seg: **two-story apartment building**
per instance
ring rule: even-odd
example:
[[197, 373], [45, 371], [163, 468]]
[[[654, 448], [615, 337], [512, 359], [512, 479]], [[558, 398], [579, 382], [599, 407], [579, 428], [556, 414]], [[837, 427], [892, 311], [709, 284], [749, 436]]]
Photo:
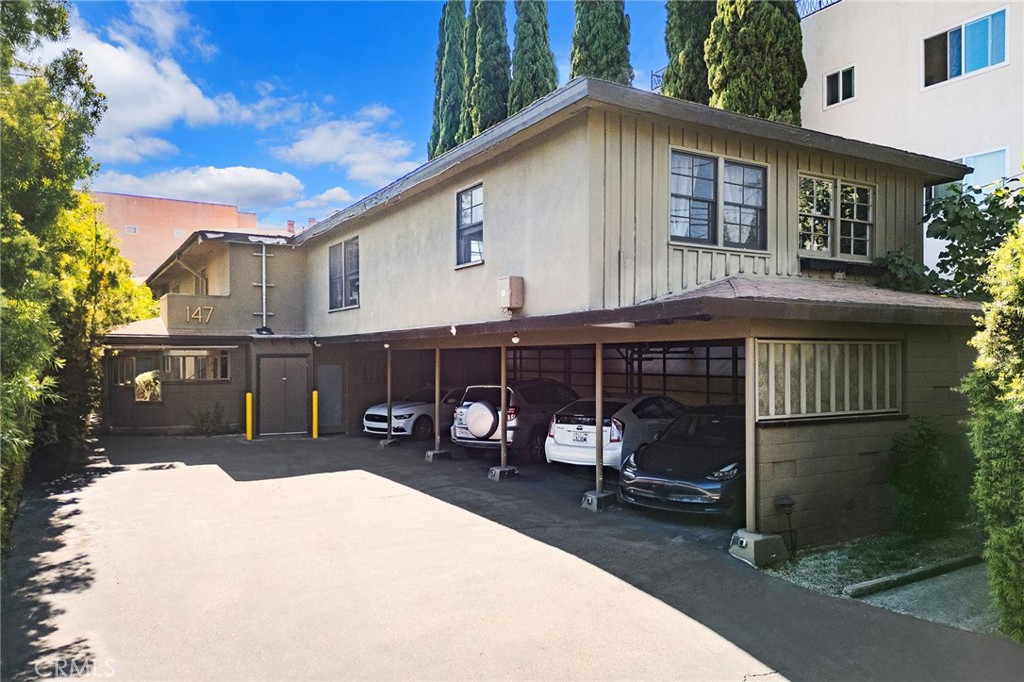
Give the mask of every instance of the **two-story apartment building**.
[[[965, 183], [984, 186], [997, 179], [1020, 174], [1024, 160], [1024, 4], [1019, 2], [937, 1], [876, 2], [865, 0], [821, 0], [802, 4], [808, 14], [802, 19], [803, 53], [809, 75], [802, 92], [802, 123], [807, 128], [960, 161], [973, 170], [964, 178]], [[926, 240], [926, 261], [933, 266], [943, 243]]]
[[[326, 430], [358, 432], [362, 410], [384, 393], [384, 359], [393, 357], [397, 391], [432, 381], [436, 370], [446, 385], [498, 380], [503, 364], [508, 376], [558, 378], [593, 396], [599, 367], [606, 391], [668, 393], [691, 405], [732, 403], [746, 406], [747, 526], [763, 532], [778, 532], [786, 523], [774, 500], [785, 494], [797, 503], [791, 519], [803, 543], [816, 544], [876, 531], [889, 525], [892, 501], [885, 482], [891, 436], [919, 415], [955, 420], [965, 413], [964, 401], [951, 391], [970, 367], [973, 303], [876, 288], [874, 258], [907, 244], [921, 257], [922, 188], [962, 178], [967, 169], [960, 164], [760, 120], [591, 79], [577, 79], [502, 123], [292, 239], [265, 245], [252, 236], [196, 235], [149, 280], [161, 292], [162, 317], [111, 333], [108, 424], [116, 427], [188, 427], [188, 410], [211, 402], [207, 388], [222, 381], [224, 405], [238, 421], [244, 391], [254, 392], [259, 433], [305, 429], [298, 417], [282, 429], [282, 412], [308, 420], [309, 390], [318, 389]], [[226, 359], [230, 375], [184, 375], [173, 358], [203, 351]], [[141, 357], [160, 375], [160, 403], [137, 388]], [[228, 274], [213, 275], [213, 261], [228, 263]], [[262, 318], [264, 293], [272, 318]]]

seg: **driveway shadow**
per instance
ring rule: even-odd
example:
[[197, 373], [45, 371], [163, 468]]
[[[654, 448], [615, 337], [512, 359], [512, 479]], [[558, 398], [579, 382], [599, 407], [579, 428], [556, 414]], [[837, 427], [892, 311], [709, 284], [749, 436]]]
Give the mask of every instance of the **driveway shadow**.
[[79, 493], [98, 480], [119, 470], [99, 454], [50, 481], [40, 480], [38, 472], [28, 483], [12, 532], [12, 548], [5, 561], [0, 599], [3, 615], [0, 633], [3, 668], [0, 674], [4, 680], [33, 680], [51, 675], [57, 662], [68, 663], [74, 660], [79, 667], [94, 658], [84, 637], [72, 638], [55, 645], [47, 641], [57, 634], [56, 619], [62, 612], [51, 607], [51, 598], [56, 595], [86, 591], [94, 581], [94, 570], [85, 552], [68, 552], [66, 532], [72, 527], [72, 520], [82, 512], [77, 506]]

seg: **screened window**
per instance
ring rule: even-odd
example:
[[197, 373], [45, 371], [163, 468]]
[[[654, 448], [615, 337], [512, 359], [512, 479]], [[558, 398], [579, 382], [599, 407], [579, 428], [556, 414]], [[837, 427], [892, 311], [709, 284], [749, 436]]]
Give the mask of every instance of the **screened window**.
[[355, 307], [359, 305], [359, 257], [358, 236], [339, 244], [331, 246], [329, 250], [329, 308], [333, 310]]
[[1004, 9], [984, 17], [955, 27], [924, 40], [924, 83], [926, 87], [1005, 62], [1006, 58], [1006, 13]]
[[854, 96], [854, 67], [851, 67], [826, 75], [825, 79], [826, 91], [826, 106], [832, 106], [853, 98]]
[[725, 173], [724, 189], [723, 244], [732, 247], [758, 249], [765, 249], [767, 245], [765, 198], [766, 170], [762, 167], [725, 161], [724, 165]]
[[483, 186], [479, 185], [457, 194], [457, 265], [479, 262], [483, 261]]
[[671, 160], [671, 198], [670, 233], [672, 238], [716, 243], [716, 215], [717, 159], [705, 157], [679, 152], [673, 152]]
[[890, 341], [880, 342], [782, 341], [758, 340], [757, 345], [757, 413], [759, 421], [779, 418], [896, 412], [901, 409], [901, 354], [899, 342]]
[[[800, 250], [811, 251], [820, 256], [838, 257], [849, 256], [866, 258], [871, 256], [871, 236], [874, 226], [874, 192], [872, 188], [830, 179], [801, 176], [799, 198]], [[836, 235], [837, 217], [839, 230]]]
[[223, 350], [202, 352], [192, 351], [167, 351], [163, 358], [163, 377], [165, 381], [186, 382], [229, 380], [229, 351]]

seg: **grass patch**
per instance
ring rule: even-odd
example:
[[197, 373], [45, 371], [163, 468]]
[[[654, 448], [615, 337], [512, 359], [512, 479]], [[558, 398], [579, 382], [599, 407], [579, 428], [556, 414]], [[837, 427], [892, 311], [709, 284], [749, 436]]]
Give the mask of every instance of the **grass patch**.
[[842, 595], [843, 588], [848, 585], [899, 573], [918, 568], [944, 560], [971, 554], [980, 554], [984, 541], [984, 534], [977, 526], [965, 525], [945, 536], [937, 538], [916, 538], [900, 532], [866, 538], [835, 547], [813, 550], [799, 551], [795, 560], [764, 569], [768, 573], [813, 590], [836, 596]]

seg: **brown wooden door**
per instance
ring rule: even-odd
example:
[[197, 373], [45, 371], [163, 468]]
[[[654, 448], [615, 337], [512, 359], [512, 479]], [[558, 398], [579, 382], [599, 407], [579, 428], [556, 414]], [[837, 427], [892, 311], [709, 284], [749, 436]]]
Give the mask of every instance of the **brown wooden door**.
[[309, 428], [309, 393], [307, 383], [307, 357], [260, 357], [259, 362], [259, 389], [258, 398], [259, 420], [259, 431], [261, 435], [293, 433], [306, 433]]

